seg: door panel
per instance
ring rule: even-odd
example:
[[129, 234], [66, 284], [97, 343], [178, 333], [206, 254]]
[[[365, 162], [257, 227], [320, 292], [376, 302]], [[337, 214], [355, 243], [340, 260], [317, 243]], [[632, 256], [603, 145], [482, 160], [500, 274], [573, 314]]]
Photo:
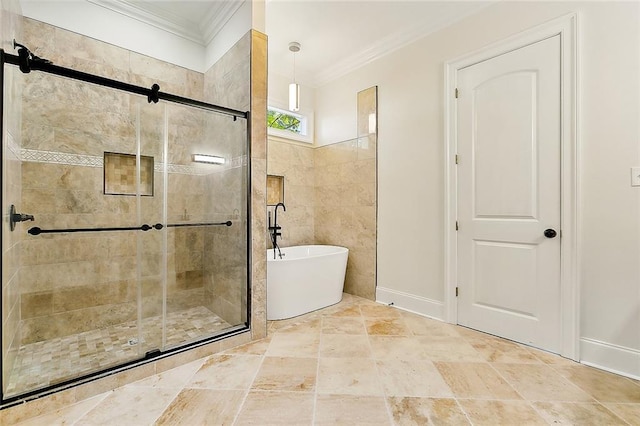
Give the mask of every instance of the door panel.
[[[535, 298], [535, 292], [537, 276], [537, 246], [529, 244], [518, 244], [489, 241], [476, 241], [474, 243], [474, 268], [475, 282], [473, 299], [476, 305], [515, 314], [535, 317], [535, 306], [532, 302]], [[512, 266], [508, 268], [504, 267], [505, 262]], [[503, 290], [509, 288], [508, 292]]]
[[[475, 187], [474, 191], [475, 203], [474, 217], [529, 218], [535, 217], [537, 208], [536, 191], [536, 138], [535, 123], [536, 99], [535, 92], [537, 77], [535, 72], [528, 71], [499, 76], [482, 84], [474, 90], [472, 111], [475, 121], [474, 141], [472, 141]], [[518, 103], [517, 107], [512, 106], [515, 99]], [[509, 161], [495, 161], [497, 158]]]
[[560, 351], [560, 238], [546, 238], [543, 231], [548, 228], [560, 229], [560, 39], [556, 36], [462, 69], [458, 73], [458, 150], [460, 157], [458, 168], [458, 274], [459, 280], [458, 323], [466, 326], [555, 352]]

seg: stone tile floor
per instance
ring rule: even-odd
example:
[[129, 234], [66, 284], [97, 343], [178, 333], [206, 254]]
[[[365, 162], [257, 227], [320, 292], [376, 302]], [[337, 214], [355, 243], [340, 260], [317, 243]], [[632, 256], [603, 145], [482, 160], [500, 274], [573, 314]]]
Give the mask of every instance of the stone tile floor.
[[[146, 351], [161, 347], [162, 341], [161, 316], [154, 316], [142, 320], [141, 331], [143, 338], [143, 344], [130, 344], [130, 338], [138, 339], [138, 328], [136, 320], [108, 327], [21, 346], [16, 357], [16, 361], [7, 386], [7, 395], [15, 395], [26, 391], [38, 389], [83, 375], [102, 370], [125, 362], [142, 358]], [[182, 343], [213, 334], [232, 326], [204, 307], [200, 306], [167, 314], [166, 322], [166, 337], [168, 346]]]
[[75, 424], [80, 425], [224, 425], [423, 425], [427, 424], [522, 425], [574, 424], [579, 425], [640, 425], [640, 382], [598, 370], [534, 349], [475, 331], [429, 319], [362, 299], [346, 295], [340, 304], [295, 319], [269, 323], [269, 337], [176, 368], [21, 423], [25, 425]]

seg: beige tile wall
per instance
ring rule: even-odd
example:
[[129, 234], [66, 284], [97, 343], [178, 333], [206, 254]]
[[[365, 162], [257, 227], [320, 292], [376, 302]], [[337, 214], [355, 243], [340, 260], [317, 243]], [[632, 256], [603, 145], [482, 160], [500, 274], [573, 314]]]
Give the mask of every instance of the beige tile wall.
[[344, 292], [375, 300], [376, 208], [376, 172], [375, 147], [372, 143], [359, 145], [360, 138], [318, 148], [314, 151], [316, 181], [315, 194], [315, 241], [319, 244], [339, 245], [349, 248], [349, 256]]
[[[246, 224], [239, 220], [246, 212], [247, 198], [238, 187], [247, 183], [246, 158], [230, 149], [237, 140], [246, 136], [247, 127], [241, 119], [230, 130], [222, 130], [216, 120], [189, 111], [171, 110], [169, 114], [170, 164], [191, 164], [189, 143], [201, 143], [203, 127], [216, 136], [216, 146], [229, 148], [225, 154], [228, 159], [240, 159], [240, 167], [230, 167], [223, 173], [200, 175], [170, 174], [168, 182], [169, 222], [236, 220], [234, 228], [172, 228], [168, 234], [168, 311], [202, 304], [211, 263], [204, 253], [212, 253], [229, 262], [215, 271], [218, 277], [216, 292], [227, 300], [220, 313], [236, 324], [246, 321], [246, 290], [244, 286], [247, 260], [241, 260], [237, 253], [246, 253]], [[135, 319], [137, 239], [112, 235], [79, 234], [30, 236], [26, 235], [20, 251], [26, 260], [21, 288], [22, 298], [2, 297], [5, 304], [15, 301], [2, 312], [13, 315], [17, 324], [21, 308], [25, 343], [65, 335]], [[162, 91], [204, 100], [205, 79], [212, 84], [207, 88], [224, 97], [206, 100], [247, 111], [251, 105], [248, 81], [255, 77], [263, 91], [251, 89], [266, 99], [266, 39], [264, 35], [248, 33], [221, 62], [222, 75], [206, 76], [25, 18], [25, 44], [33, 47], [34, 53], [62, 65], [145, 86], [158, 82]], [[133, 96], [34, 73], [24, 92], [23, 148], [99, 156], [105, 151], [131, 153], [135, 146], [136, 101]], [[38, 226], [45, 228], [124, 226], [136, 221], [136, 197], [105, 197], [102, 193], [102, 168], [24, 161], [21, 171], [27, 184], [21, 189], [24, 210], [36, 216]], [[162, 241], [159, 233], [148, 232], [139, 236], [143, 250], [142, 283], [144, 317], [160, 314], [161, 306]], [[142, 153], [162, 159], [158, 140], [162, 134], [162, 112], [141, 107]], [[254, 125], [252, 152], [258, 161], [253, 173], [256, 212], [264, 211], [264, 199], [259, 196], [260, 180], [264, 181], [264, 167], [265, 139], [258, 130], [263, 113], [253, 114]], [[265, 328], [263, 293], [266, 273], [260, 262], [254, 277], [254, 308], [259, 330]], [[163, 181], [156, 172], [156, 196], [142, 198], [142, 210], [152, 224], [160, 220]], [[41, 94], [53, 97], [56, 102], [40, 103]], [[251, 48], [258, 45], [252, 56], [253, 68], [248, 65]], [[4, 291], [17, 287], [7, 278]], [[223, 117], [227, 123], [235, 123], [231, 118]], [[225, 83], [234, 90], [225, 92]], [[2, 326], [12, 322], [8, 317]], [[6, 275], [11, 268], [2, 268]]]
[[[243, 159], [242, 164], [238, 164], [207, 176], [206, 184], [209, 190], [205, 198], [208, 209], [216, 214], [220, 221], [230, 220], [235, 224], [230, 227], [207, 228], [206, 241], [210, 249], [205, 252], [205, 302], [209, 308], [231, 324], [241, 324], [247, 320], [246, 315], [247, 293], [246, 288], [247, 242], [246, 223], [238, 219], [247, 216], [247, 194], [240, 188], [246, 188], [247, 178], [247, 169], [246, 154], [237, 143], [238, 138], [246, 136], [246, 128], [239, 125], [232, 128], [233, 132], [220, 133], [218, 129], [211, 129], [210, 133], [219, 139], [220, 145], [226, 148], [230, 157]], [[242, 111], [248, 110], [250, 106], [250, 86], [244, 83], [251, 80], [250, 63], [252, 37], [251, 33], [247, 33], [213, 66], [204, 75], [204, 96], [206, 101], [226, 106]], [[230, 122], [229, 116], [223, 119]]]
[[[3, 376], [6, 381], [7, 373], [12, 369], [16, 354], [21, 342], [19, 323], [20, 315], [20, 300], [19, 295], [20, 277], [18, 271], [18, 267], [20, 263], [20, 240], [18, 232], [11, 232], [9, 228], [8, 209], [2, 212], [2, 323], [2, 366]], [[21, 118], [21, 108], [20, 104], [22, 83], [22, 76], [20, 72], [14, 69], [6, 69], [4, 79], [5, 96], [4, 103], [5, 107], [4, 130], [2, 152], [2, 181], [3, 205], [7, 206], [13, 203], [19, 212], [23, 209], [20, 202], [21, 184], [21, 174], [20, 163], [14, 147], [19, 147], [21, 142], [21, 130], [19, 125]], [[18, 15], [20, 8], [17, 0], [1, 0], [0, 5], [0, 33], [2, 38], [0, 47], [8, 52], [13, 50], [12, 42], [14, 38], [22, 38], [22, 22]]]
[[266, 227], [266, 186], [267, 164], [267, 132], [266, 128], [267, 106], [267, 35], [251, 29], [251, 90], [250, 103], [251, 117], [250, 124], [251, 146], [251, 240], [251, 311], [252, 339], [259, 339], [265, 337], [267, 332], [266, 307], [266, 254], [267, 239], [264, 231]]
[[[312, 146], [304, 146], [270, 139], [269, 144], [267, 169], [269, 174], [284, 176], [284, 203], [286, 207], [286, 212], [279, 208], [278, 215], [278, 223], [282, 228], [282, 238], [277, 239], [280, 247], [284, 247], [309, 244], [314, 244], [315, 197], [314, 199], [315, 187], [314, 150]], [[274, 220], [274, 207], [269, 206], [268, 210]]]
[[[206, 101], [221, 104], [242, 111], [251, 110], [250, 130], [251, 140], [251, 218], [251, 312], [252, 338], [257, 339], [266, 336], [266, 260], [264, 254], [266, 249], [265, 220], [266, 192], [266, 110], [267, 88], [267, 36], [252, 29], [204, 75], [204, 92]], [[205, 298], [212, 308], [228, 321], [234, 323], [246, 321], [244, 309], [238, 310], [238, 299], [245, 307], [247, 295], [243, 288], [238, 288], [238, 282], [244, 282], [246, 258], [235, 255], [240, 252], [236, 244], [242, 244], [246, 224], [242, 223], [237, 227], [211, 229], [206, 241], [214, 246], [209, 253], [216, 261], [216, 269], [205, 271]], [[211, 176], [207, 186], [212, 187], [210, 204], [218, 207], [221, 199], [229, 200], [233, 212], [246, 212], [247, 200], [244, 193], [228, 193], [235, 183], [248, 177], [245, 167], [237, 167], [219, 174]], [[248, 91], [244, 82], [249, 80], [251, 84]], [[237, 217], [235, 213], [229, 219], [235, 222]], [[207, 265], [214, 265], [213, 261], [207, 261]], [[216, 198], [215, 194], [226, 194]]]
[[376, 270], [376, 161], [377, 128], [374, 120], [370, 120], [370, 114], [376, 115], [377, 105], [377, 88], [374, 87], [358, 93], [358, 138], [317, 148], [269, 139], [268, 173], [285, 176], [285, 203], [288, 211], [278, 213], [278, 222], [282, 227], [281, 247], [308, 244], [321, 244], [345, 246], [350, 249], [345, 288], [345, 292], [375, 300]]
[[[29, 268], [25, 268], [22, 305], [25, 342], [32, 342], [127, 321], [136, 318], [135, 266], [137, 245], [130, 235], [102, 237], [59, 235], [25, 240], [25, 257], [29, 257]], [[105, 151], [135, 153], [135, 131], [139, 102], [142, 154], [154, 156], [156, 162], [162, 161], [163, 108], [146, 107], [146, 100], [112, 90], [34, 73], [25, 92], [24, 148], [99, 156]], [[23, 166], [25, 184], [22, 191], [24, 207], [37, 216], [38, 226], [45, 228], [112, 226], [127, 226], [137, 222], [135, 197], [103, 196], [102, 168], [26, 162]], [[38, 54], [58, 64], [149, 87], [157, 82], [163, 91], [201, 99], [205, 78], [200, 74], [29, 19], [25, 19], [25, 42]], [[202, 229], [169, 229], [168, 260], [168, 311], [200, 304], [203, 297], [204, 241]], [[201, 221], [204, 217], [205, 178], [201, 176], [170, 174], [168, 180], [169, 222], [185, 220]], [[191, 143], [202, 139], [203, 114], [182, 106], [169, 109], [170, 164], [191, 164]], [[161, 273], [162, 243], [156, 233], [137, 235], [143, 248], [143, 317], [158, 315], [162, 307]], [[155, 196], [141, 199], [143, 215], [151, 223], [160, 222], [163, 184], [160, 173], [155, 173]], [[62, 256], [51, 256], [51, 247], [65, 247]], [[57, 102], [42, 103], [42, 93], [53, 97]], [[74, 295], [73, 303], [64, 302]]]
[[[52, 247], [63, 251], [64, 267], [54, 266], [52, 275], [60, 277], [64, 269], [65, 280], [57, 293], [50, 286], [51, 282], [61, 283], [40, 273], [39, 279], [29, 287], [35, 290], [24, 295], [23, 305], [26, 317], [35, 318], [64, 307], [73, 309], [80, 305], [98, 311], [108, 300], [124, 307], [133, 295], [129, 275], [132, 249], [131, 241], [114, 238], [98, 241], [91, 238], [68, 237], [62, 240], [48, 239], [41, 250], [28, 247], [29, 254], [52, 266]], [[130, 52], [123, 53], [121, 49], [25, 18], [26, 35], [23, 39], [38, 55], [52, 60], [57, 64], [145, 86], [159, 82], [162, 91], [204, 100], [204, 76]], [[251, 74], [251, 96], [246, 98], [245, 82], [228, 72], [210, 82], [216, 93], [229, 93], [220, 103], [244, 98], [246, 104], [228, 105], [242, 110], [253, 109], [251, 124], [252, 250], [252, 338], [262, 338], [266, 333], [265, 291], [266, 287], [265, 237], [266, 135], [266, 35], [253, 31], [243, 40], [250, 43], [251, 58], [242, 65], [245, 76]], [[39, 111], [45, 122], [35, 123], [27, 117], [25, 128], [28, 138], [22, 144], [23, 148], [43, 150], [50, 146], [85, 155], [100, 155], [102, 151], [120, 147], [121, 140], [132, 135], [132, 117], [135, 109], [130, 101], [114, 98], [99, 89], [84, 91], [61, 84], [57, 87], [45, 87], [47, 94], [74, 93], [77, 104], [100, 103], [101, 109], [96, 111], [75, 109], [70, 104], [64, 113], [70, 125], [51, 131], [49, 124], [63, 112], [58, 110]], [[34, 163], [25, 163], [25, 169], [35, 186], [44, 185], [43, 180], [52, 180], [52, 185], [70, 184], [61, 188], [31, 188], [55, 213], [48, 217], [41, 215], [47, 226], [111, 225], [126, 222], [126, 217], [133, 213], [131, 200], [122, 200], [114, 205], [95, 202], [99, 197], [85, 188], [101, 183], [94, 168], [47, 164], [46, 174]], [[68, 399], [78, 400], [164, 369], [247, 341], [250, 335], [246, 334], [228, 339], [89, 384], [21, 406], [13, 415], [30, 417], [40, 407], [50, 407]], [[205, 235], [186, 231], [169, 233], [169, 247], [183, 239], [189, 250], [182, 254], [177, 250], [169, 259], [176, 273], [169, 285], [177, 288], [199, 286], [198, 266], [189, 269], [181, 267], [180, 257], [191, 258], [209, 243]], [[186, 206], [199, 205], [196, 199], [204, 197], [185, 189], [206, 187], [207, 183], [195, 180], [174, 183], [170, 178], [168, 190], [171, 198], [172, 184], [179, 188], [173, 196]], [[99, 266], [88, 267], [86, 251], [94, 246], [105, 254], [118, 257], [119, 269], [115, 273]], [[10, 290], [17, 280], [3, 279], [3, 314], [19, 315], [21, 306], [17, 292]], [[75, 270], [96, 275], [118, 276], [97, 288], [93, 288], [90, 298], [83, 287], [84, 280], [66, 280]], [[156, 282], [154, 272], [160, 260], [157, 253], [150, 253], [144, 269], [148, 272], [142, 287], [153, 293]], [[15, 266], [21, 251], [18, 240], [11, 251], [3, 253], [3, 266], [10, 261]], [[179, 203], [173, 203], [176, 207], [169, 213], [170, 217], [197, 215], [198, 209], [190, 209], [185, 213]], [[25, 109], [35, 105], [38, 89], [26, 94]], [[65, 318], [63, 322], [82, 322], [86, 317], [78, 316], [74, 318]], [[10, 174], [18, 176], [22, 171], [18, 162]], [[12, 169], [5, 164], [9, 157], [3, 153], [5, 174]], [[12, 180], [18, 185], [17, 194], [22, 193], [19, 177]], [[154, 212], [154, 201], [150, 200], [145, 208]], [[3, 10], [2, 29], [9, 29]], [[145, 135], [152, 139], [161, 129], [157, 129]], [[8, 37], [3, 33], [3, 42], [14, 39], [15, 32]], [[11, 275], [12, 268], [3, 267], [3, 275]], [[12, 322], [10, 318], [3, 318], [3, 328]], [[178, 126], [169, 130], [178, 135], [182, 129]], [[72, 130], [88, 123], [80, 133]], [[241, 94], [228, 92], [230, 87], [239, 90]], [[117, 310], [122, 315], [127, 316], [127, 309]], [[10, 114], [19, 123], [20, 115]], [[10, 358], [4, 355], [5, 366]], [[7, 0], [2, 0], [3, 9]], [[240, 203], [246, 205], [246, 198]]]
[[205, 231], [204, 286], [206, 306], [230, 324], [241, 324], [246, 322], [247, 291], [246, 287], [247, 259], [247, 236], [246, 223], [243, 219], [246, 215], [247, 206], [245, 194], [247, 169], [246, 164], [207, 176], [209, 191], [206, 198], [212, 209], [219, 208], [220, 201], [225, 200], [229, 205], [225, 213], [218, 213], [216, 220], [223, 221], [231, 220], [234, 224], [230, 227], [224, 226], [207, 228]]

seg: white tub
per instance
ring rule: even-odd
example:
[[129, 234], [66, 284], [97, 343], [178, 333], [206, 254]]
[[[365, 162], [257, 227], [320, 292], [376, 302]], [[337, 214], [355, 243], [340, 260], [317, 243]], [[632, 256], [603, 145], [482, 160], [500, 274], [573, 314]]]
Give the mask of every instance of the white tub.
[[287, 319], [335, 304], [341, 301], [342, 297], [348, 254], [348, 249], [343, 247], [320, 245], [310, 245], [281, 248], [282, 259], [278, 258], [277, 251], [274, 259], [274, 249], [267, 250], [267, 320], [273, 320]]

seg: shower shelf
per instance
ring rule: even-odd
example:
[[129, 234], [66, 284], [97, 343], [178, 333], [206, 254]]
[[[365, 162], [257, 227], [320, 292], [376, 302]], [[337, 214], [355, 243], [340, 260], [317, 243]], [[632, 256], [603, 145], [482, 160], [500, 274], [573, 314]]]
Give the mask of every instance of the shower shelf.
[[[42, 229], [38, 227], [32, 227], [27, 232], [31, 235], [37, 236], [41, 234], [58, 233], [89, 232], [123, 231], [130, 231], [135, 230], [148, 231], [152, 229], [160, 230], [163, 229], [164, 225], [158, 223], [154, 225], [143, 224], [143, 225], [136, 227], [121, 227], [99, 228], [81, 228], [59, 229]], [[168, 224], [167, 227], [188, 227], [211, 226], [232, 226], [231, 220], [226, 222], [212, 223], [198, 223], [172, 224]]]

